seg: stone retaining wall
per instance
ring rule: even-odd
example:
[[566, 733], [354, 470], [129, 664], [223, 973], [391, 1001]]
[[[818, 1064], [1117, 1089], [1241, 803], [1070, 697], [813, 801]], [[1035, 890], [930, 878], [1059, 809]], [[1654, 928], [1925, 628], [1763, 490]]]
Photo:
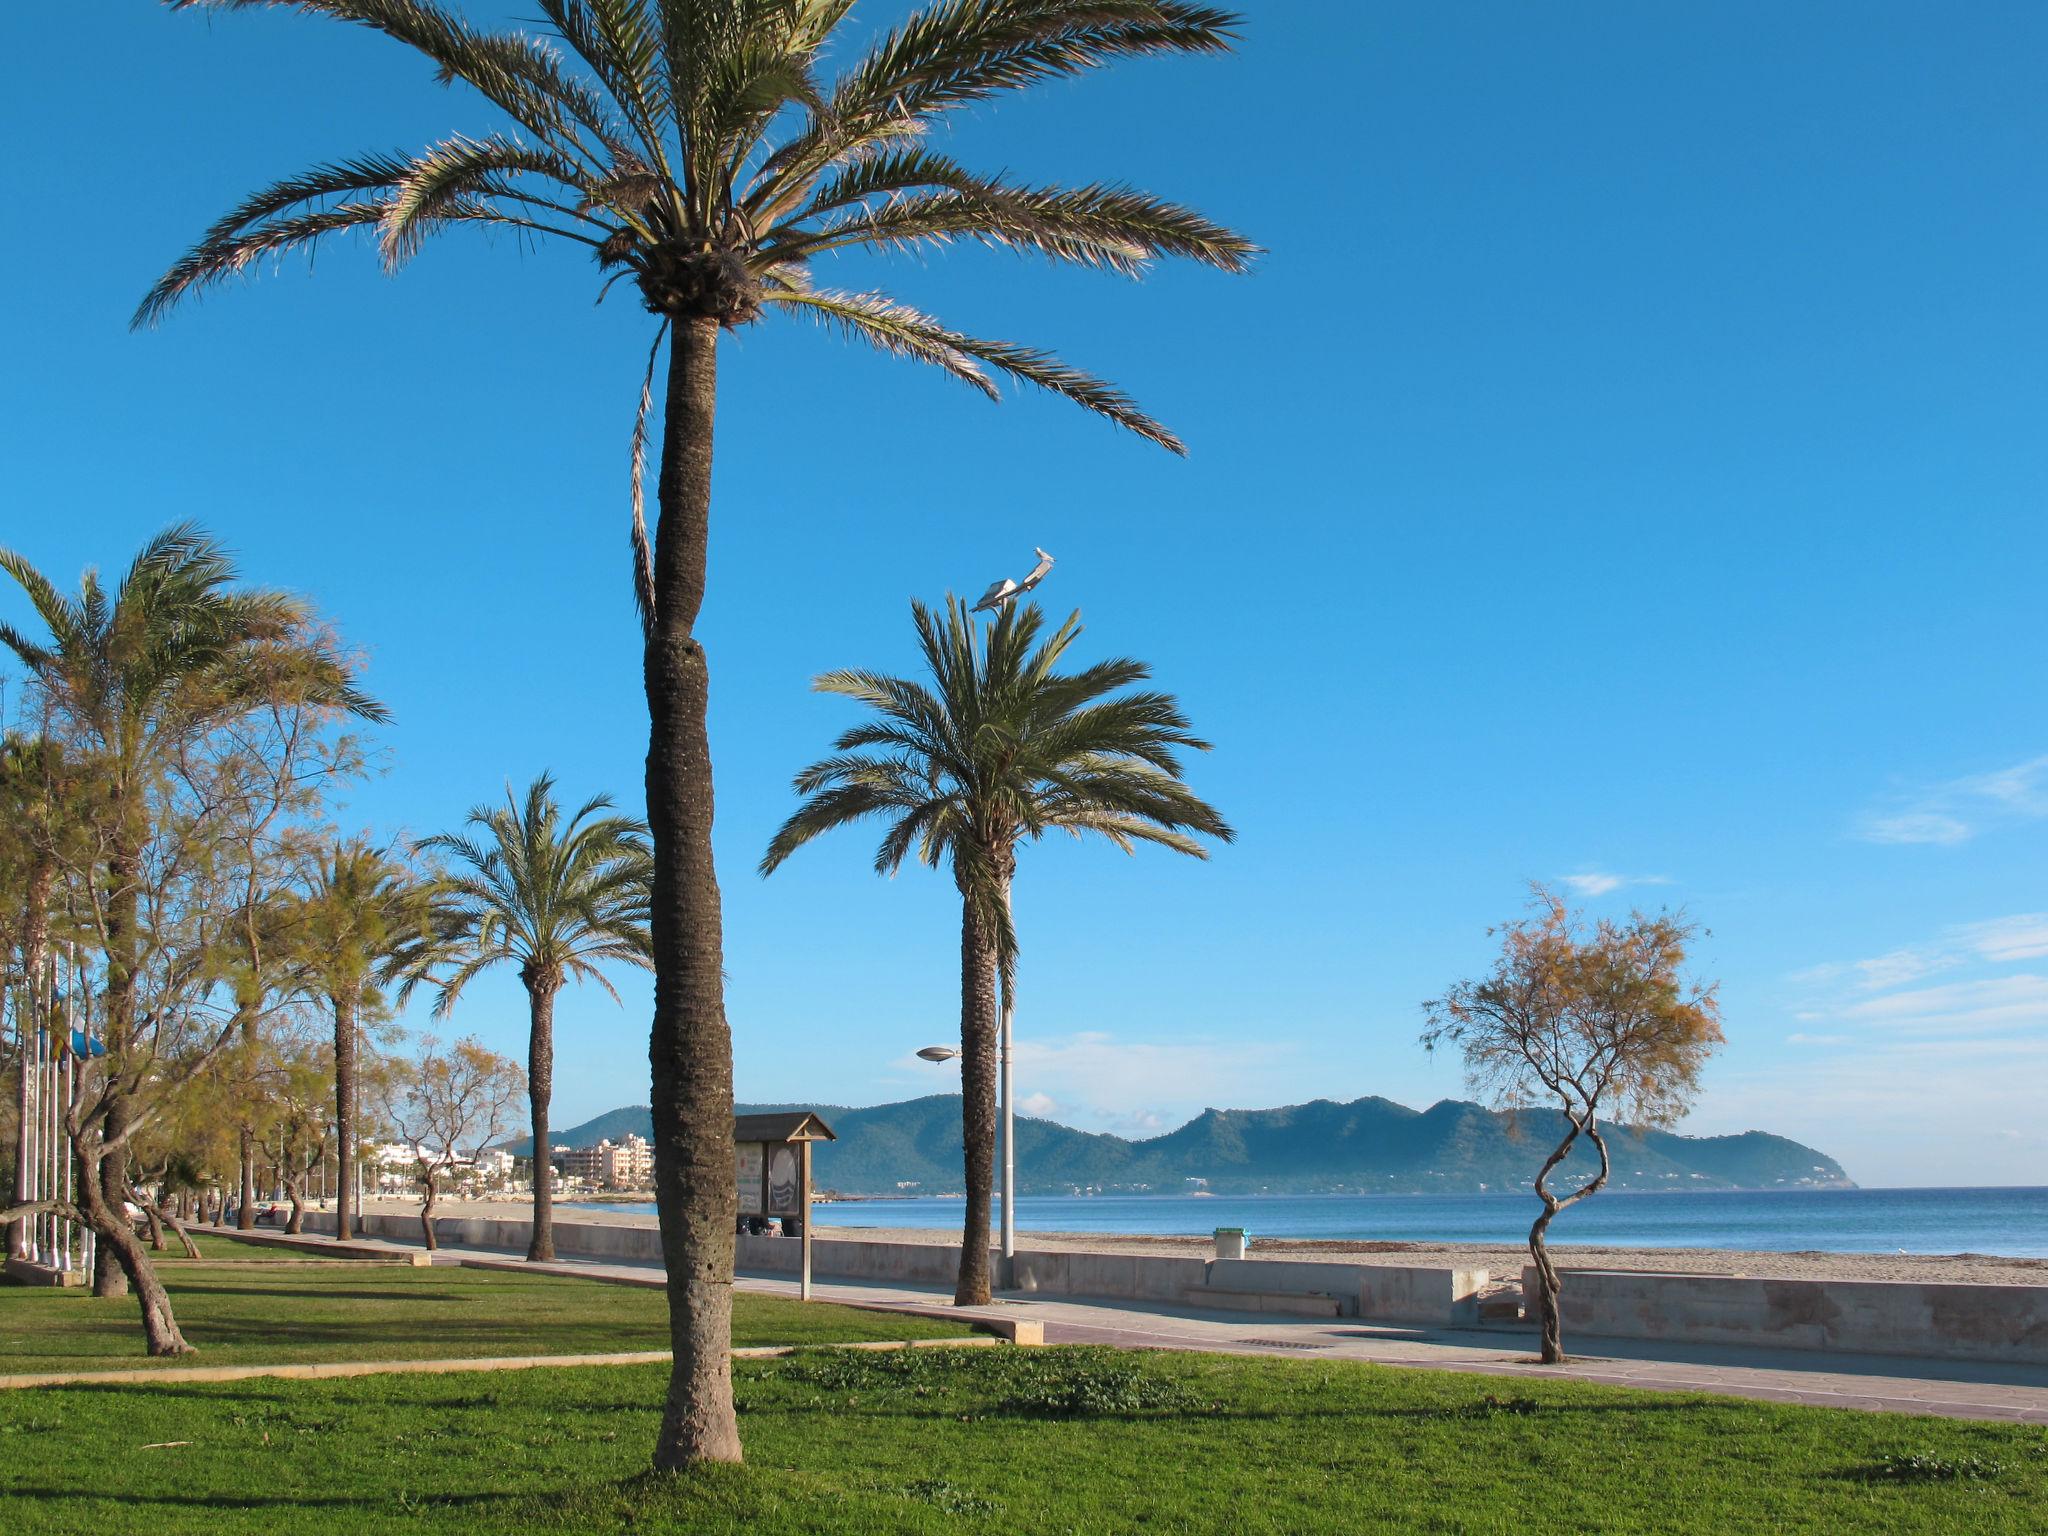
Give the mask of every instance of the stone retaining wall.
[[[1169, 1255], [1020, 1250], [1015, 1257], [1014, 1290], [1021, 1293], [1189, 1305], [1191, 1291], [1213, 1291], [1213, 1308], [1255, 1310], [1248, 1297], [1332, 1297], [1339, 1315], [1395, 1324], [1443, 1327], [1473, 1324], [1487, 1271], [1264, 1259], [1216, 1260]], [[958, 1274], [958, 1246], [818, 1235], [813, 1241], [813, 1273], [817, 1278], [950, 1287]], [[652, 1227], [586, 1223], [557, 1218], [554, 1225], [556, 1251], [563, 1257], [660, 1263], [659, 1231]], [[435, 1218], [436, 1237], [442, 1244], [524, 1251], [530, 1239], [530, 1223], [518, 1220], [452, 1216]], [[741, 1235], [736, 1240], [736, 1266], [741, 1272], [795, 1274], [800, 1266], [801, 1243], [789, 1238]], [[416, 1216], [373, 1212], [359, 1215], [360, 1234], [411, 1243], [420, 1237]], [[333, 1231], [333, 1213], [308, 1212], [308, 1231]], [[991, 1274], [997, 1273], [998, 1255], [991, 1249]]]
[[[1562, 1276], [1560, 1307], [1567, 1344], [1573, 1334], [1680, 1342], [1726, 1344], [2028, 1364], [2048, 1364], [2048, 1286], [1786, 1279], [1567, 1269]], [[1523, 1270], [1524, 1296], [1533, 1316], [1537, 1286], [1533, 1266]]]

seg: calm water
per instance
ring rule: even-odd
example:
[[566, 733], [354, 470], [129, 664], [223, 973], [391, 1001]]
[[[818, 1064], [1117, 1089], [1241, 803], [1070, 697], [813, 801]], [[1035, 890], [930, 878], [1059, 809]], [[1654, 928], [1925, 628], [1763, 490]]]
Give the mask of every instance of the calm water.
[[[1552, 1229], [1552, 1242], [1625, 1247], [1697, 1247], [1776, 1251], [1979, 1253], [2048, 1259], [2048, 1188], [1803, 1190], [1757, 1192], [1603, 1193], [1561, 1215]], [[1536, 1209], [1529, 1195], [1477, 1194], [1458, 1196], [1187, 1197], [1183, 1196], [1022, 1197], [1018, 1202], [1018, 1230], [1153, 1234], [1206, 1234], [1218, 1226], [1243, 1226], [1253, 1237], [1521, 1243]], [[818, 1207], [819, 1226], [957, 1228], [964, 1214], [960, 1200], [919, 1199], [835, 1203]]]

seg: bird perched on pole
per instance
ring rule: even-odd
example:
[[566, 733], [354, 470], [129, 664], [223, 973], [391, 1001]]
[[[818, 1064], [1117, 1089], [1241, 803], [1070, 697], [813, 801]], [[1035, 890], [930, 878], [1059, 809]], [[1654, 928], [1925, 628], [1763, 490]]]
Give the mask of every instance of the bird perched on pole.
[[1054, 558], [1042, 549], [1033, 547], [1039, 562], [1021, 582], [1005, 578], [991, 585], [974, 607], [973, 611], [980, 612], [996, 609], [1018, 596], [1033, 590], [1048, 574], [1055, 562]]

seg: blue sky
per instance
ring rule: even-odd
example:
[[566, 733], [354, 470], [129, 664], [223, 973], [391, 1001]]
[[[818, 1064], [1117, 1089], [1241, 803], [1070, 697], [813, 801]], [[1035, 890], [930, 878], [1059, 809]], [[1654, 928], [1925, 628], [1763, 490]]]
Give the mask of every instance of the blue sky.
[[[844, 270], [978, 331], [1049, 345], [1127, 385], [1193, 445], [1185, 463], [1042, 397], [1002, 404], [782, 319], [725, 347], [709, 638], [738, 1085], [743, 1098], [870, 1102], [953, 1085], [909, 1053], [956, 1027], [957, 911], [944, 878], [875, 879], [860, 837], [814, 847], [765, 884], [751, 867], [790, 802], [786, 781], [849, 717], [805, 684], [827, 666], [911, 666], [906, 603], [1023, 572], [1035, 543], [1060, 557], [1042, 596], [1086, 616], [1084, 651], [1143, 655], [1218, 747], [1193, 776], [1242, 834], [1208, 865], [1059, 843], [1029, 850], [1020, 881], [1022, 1094], [1070, 1124], [1134, 1133], [1199, 1111], [1378, 1093], [1418, 1105], [1462, 1091], [1456, 1066], [1418, 1050], [1419, 1001], [1481, 966], [1528, 880], [1574, 881], [1593, 912], [1681, 905], [1712, 928], [1699, 964], [1722, 982], [1728, 1041], [1689, 1130], [1779, 1130], [1835, 1153], [1863, 1183], [2044, 1182], [2048, 1047], [2048, 530], [2048, 231], [2047, 11], [2038, 6], [1251, 3], [1235, 58], [1136, 64], [958, 120], [946, 147], [975, 163], [1044, 179], [1126, 178], [1235, 223], [1269, 249], [1251, 278], [1166, 268], [1136, 285], [973, 250]], [[545, 766], [572, 792], [636, 792], [645, 737], [624, 553], [626, 442], [650, 325], [621, 290], [601, 308], [582, 254], [451, 238], [390, 279], [368, 250], [337, 245], [132, 335], [126, 317], [150, 280], [239, 195], [314, 161], [498, 126], [383, 38], [294, 15], [180, 16], [135, 3], [34, 8], [11, 25], [23, 70], [0, 113], [20, 145], [0, 266], [8, 363], [0, 380], [0, 539], [68, 582], [177, 518], [198, 517], [238, 548], [250, 577], [307, 592], [369, 656], [369, 683], [394, 709], [382, 774], [352, 797], [350, 824], [425, 833]], [[619, 1008], [589, 989], [561, 1005], [556, 1124], [646, 1097], [644, 989]], [[513, 980], [474, 990], [456, 1025], [519, 1050], [524, 1012]]]

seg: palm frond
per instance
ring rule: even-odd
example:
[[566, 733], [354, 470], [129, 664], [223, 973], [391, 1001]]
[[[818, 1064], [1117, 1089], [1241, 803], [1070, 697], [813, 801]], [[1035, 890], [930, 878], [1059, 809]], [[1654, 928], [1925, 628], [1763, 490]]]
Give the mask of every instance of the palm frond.
[[951, 329], [882, 294], [839, 292], [786, 286], [769, 288], [763, 301], [798, 308], [891, 354], [929, 363], [976, 387], [993, 400], [1001, 396], [982, 364], [1061, 396], [1181, 455], [1187, 451], [1180, 439], [1137, 407], [1136, 402], [1116, 387], [1064, 363], [1046, 351], [1006, 342], [982, 340]]
[[[527, 204], [568, 219], [586, 219], [577, 207], [518, 190], [508, 178], [537, 174], [590, 197], [600, 190], [557, 154], [494, 135], [474, 139], [458, 135], [435, 145], [409, 162], [393, 186], [378, 233], [386, 270], [395, 271], [416, 253], [424, 239], [454, 209], [488, 205], [489, 200], [501, 198]], [[587, 220], [609, 235], [611, 229], [595, 220]]]

